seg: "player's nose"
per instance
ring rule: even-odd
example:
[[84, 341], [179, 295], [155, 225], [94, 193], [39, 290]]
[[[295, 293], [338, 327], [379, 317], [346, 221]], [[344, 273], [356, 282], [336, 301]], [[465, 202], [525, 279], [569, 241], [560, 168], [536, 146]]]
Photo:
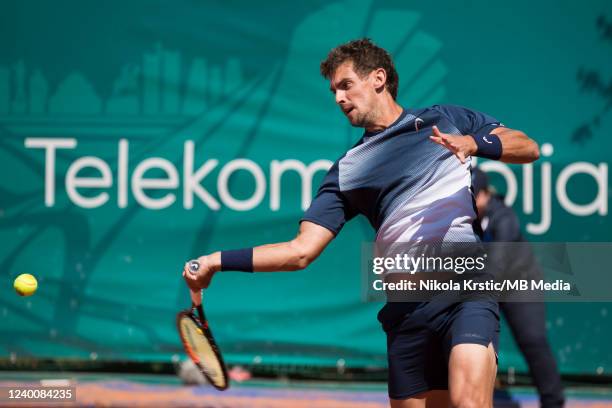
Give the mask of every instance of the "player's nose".
[[346, 101], [345, 92], [341, 90], [337, 90], [335, 94], [335, 100], [338, 105], [340, 105], [347, 102]]

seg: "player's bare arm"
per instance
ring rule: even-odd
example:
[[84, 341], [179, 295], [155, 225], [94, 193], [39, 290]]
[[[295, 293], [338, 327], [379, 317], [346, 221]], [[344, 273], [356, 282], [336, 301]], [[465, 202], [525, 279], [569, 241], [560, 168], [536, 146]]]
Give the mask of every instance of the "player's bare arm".
[[[315, 260], [334, 237], [331, 231], [314, 223], [307, 221], [303, 221], [296, 237], [290, 241], [264, 245], [253, 248], [253, 257], [252, 261], [253, 271], [265, 272], [280, 271], [292, 271], [304, 269]], [[200, 267], [197, 273], [192, 273], [186, 264], [182, 274], [187, 284], [193, 291], [208, 287], [215, 273], [221, 270], [221, 252], [215, 252], [211, 254], [199, 257]]]
[[[533, 162], [539, 158], [539, 149], [537, 143], [528, 137], [524, 132], [504, 127], [499, 127], [492, 130], [490, 133], [496, 136], [501, 143], [501, 156], [497, 159], [503, 162], [520, 164]], [[456, 155], [463, 164], [468, 156], [476, 156], [478, 153], [478, 146], [474, 138], [444, 133], [443, 134], [435, 125], [432, 129], [433, 133], [431, 140], [447, 148]], [[490, 142], [487, 140], [482, 140], [486, 143]]]

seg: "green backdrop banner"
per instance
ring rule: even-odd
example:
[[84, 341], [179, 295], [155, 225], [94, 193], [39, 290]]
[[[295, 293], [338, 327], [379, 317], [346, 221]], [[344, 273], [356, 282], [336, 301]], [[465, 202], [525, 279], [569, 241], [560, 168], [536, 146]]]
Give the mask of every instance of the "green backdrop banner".
[[[0, 203], [0, 355], [168, 361], [182, 351], [174, 327], [174, 313], [188, 304], [188, 295], [180, 274], [184, 260], [221, 248], [235, 248], [293, 238], [298, 221], [328, 166], [361, 135], [340, 113], [317, 67], [332, 46], [366, 35], [393, 53], [400, 76], [399, 100], [406, 108], [449, 102], [491, 113], [511, 127], [523, 130], [542, 145], [542, 158], [535, 165], [513, 166], [492, 162], [481, 163], [522, 219], [528, 239], [535, 241], [610, 241], [608, 164], [610, 160], [612, 11], [608, 1], [592, 1], [588, 8], [576, 2], [520, 1], [492, 6], [487, 1], [420, 3], [360, 0], [341, 2], [316, 1], [294, 3], [278, 1], [261, 6], [250, 2], [145, 1], [90, 3], [75, 1], [45, 2], [4, 2], [0, 20]], [[373, 240], [374, 233], [363, 218], [350, 223], [314, 265], [302, 272], [281, 274], [226, 274], [217, 277], [204, 297], [215, 332], [230, 362], [335, 364], [342, 358], [348, 367], [385, 366], [385, 339], [376, 319], [379, 303], [363, 303], [359, 268], [361, 243]], [[608, 337], [612, 336], [608, 303], [548, 305], [549, 336], [563, 373], [605, 373], [612, 368]], [[501, 338], [501, 368], [526, 368], [505, 326]], [[37, 275], [41, 287], [33, 298], [16, 297], [11, 281], [22, 272]]]

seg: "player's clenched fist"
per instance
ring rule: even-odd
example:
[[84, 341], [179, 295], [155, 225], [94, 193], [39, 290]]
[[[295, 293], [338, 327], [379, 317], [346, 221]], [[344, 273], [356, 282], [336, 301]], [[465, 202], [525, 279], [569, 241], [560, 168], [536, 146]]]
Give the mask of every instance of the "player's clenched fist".
[[183, 270], [182, 275], [190, 289], [194, 291], [200, 290], [208, 287], [215, 272], [219, 271], [220, 259], [220, 254], [218, 252], [213, 254], [199, 257], [194, 261], [198, 262], [191, 261], [186, 263]]

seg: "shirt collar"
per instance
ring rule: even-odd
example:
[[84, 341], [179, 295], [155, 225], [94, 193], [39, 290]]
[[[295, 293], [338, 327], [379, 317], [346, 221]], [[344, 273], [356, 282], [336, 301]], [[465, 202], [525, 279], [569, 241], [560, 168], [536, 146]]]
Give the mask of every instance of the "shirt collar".
[[386, 128], [378, 131], [370, 132], [366, 130], [363, 135], [363, 139], [366, 140], [378, 135], [392, 128], [402, 121], [406, 116], [408, 114], [408, 110], [402, 107], [402, 111], [397, 119], [391, 124]]

